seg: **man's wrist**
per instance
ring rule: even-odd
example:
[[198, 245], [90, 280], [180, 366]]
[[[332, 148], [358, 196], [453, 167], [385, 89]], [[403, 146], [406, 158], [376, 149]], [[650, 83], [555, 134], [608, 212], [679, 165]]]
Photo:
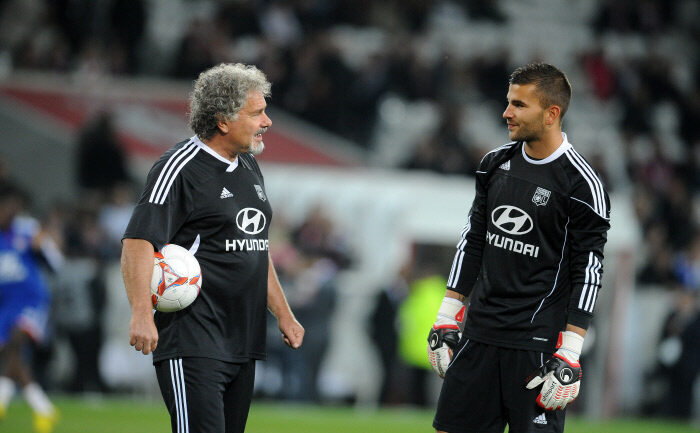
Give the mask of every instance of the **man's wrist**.
[[279, 322], [289, 321], [292, 320], [296, 320], [296, 319], [291, 309], [286, 309], [288, 310], [283, 311], [278, 314], [274, 314], [278, 321]]
[[459, 311], [464, 305], [462, 302], [457, 299], [449, 297], [444, 297], [441, 305], [438, 312], [438, 319], [443, 318], [454, 320]]
[[132, 314], [132, 316], [152, 316], [153, 314], [153, 307], [152, 303], [149, 302], [148, 304], [138, 305], [132, 306], [131, 310]]
[[584, 338], [580, 335], [572, 331], [564, 331], [560, 333], [560, 340], [557, 346], [558, 350], [564, 352], [564, 355], [570, 360], [574, 361], [578, 361], [580, 354], [581, 354]]

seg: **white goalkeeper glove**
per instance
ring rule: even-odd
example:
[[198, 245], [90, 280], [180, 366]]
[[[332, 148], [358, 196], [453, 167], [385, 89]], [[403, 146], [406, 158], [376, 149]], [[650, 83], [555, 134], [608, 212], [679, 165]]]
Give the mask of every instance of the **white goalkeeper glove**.
[[459, 324], [463, 319], [466, 307], [460, 300], [452, 298], [445, 297], [442, 302], [436, 320], [429, 333], [427, 350], [430, 362], [436, 373], [443, 379], [453, 356], [453, 351], [456, 347], [461, 337], [461, 333], [459, 329]]
[[576, 399], [580, 390], [580, 382], [582, 375], [582, 369], [579, 362], [579, 358], [584, 340], [582, 336], [572, 331], [560, 332], [557, 346], [557, 350], [550, 359], [527, 379], [526, 388], [531, 389], [543, 384], [536, 401], [538, 405], [548, 410], [564, 409], [566, 405]]

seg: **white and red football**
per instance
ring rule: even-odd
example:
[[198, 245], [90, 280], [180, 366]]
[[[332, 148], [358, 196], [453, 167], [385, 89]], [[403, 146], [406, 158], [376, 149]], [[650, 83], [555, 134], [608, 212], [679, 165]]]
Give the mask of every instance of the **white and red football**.
[[194, 302], [199, 293], [202, 283], [202, 278], [200, 266], [194, 255], [184, 248], [175, 244], [167, 244], [159, 251], [154, 253], [154, 264], [151, 285], [152, 302], [155, 309], [162, 312], [172, 312], [184, 309]]

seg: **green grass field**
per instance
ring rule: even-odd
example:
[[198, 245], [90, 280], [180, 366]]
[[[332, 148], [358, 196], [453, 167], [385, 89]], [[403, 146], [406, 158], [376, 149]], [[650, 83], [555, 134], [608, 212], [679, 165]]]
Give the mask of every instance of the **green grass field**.
[[[405, 409], [360, 410], [343, 407], [326, 407], [260, 403], [254, 402], [251, 411], [246, 431], [250, 433], [395, 433], [432, 433], [432, 411]], [[169, 433], [169, 419], [162, 403], [120, 399], [100, 399], [94, 400], [59, 398], [56, 403], [61, 413], [61, 420], [54, 433]], [[682, 433], [699, 432], [700, 430], [683, 424], [648, 420], [618, 420], [599, 422], [570, 418], [567, 422], [566, 433]], [[10, 405], [7, 417], [0, 424], [0, 433], [32, 433], [30, 409], [21, 401]]]

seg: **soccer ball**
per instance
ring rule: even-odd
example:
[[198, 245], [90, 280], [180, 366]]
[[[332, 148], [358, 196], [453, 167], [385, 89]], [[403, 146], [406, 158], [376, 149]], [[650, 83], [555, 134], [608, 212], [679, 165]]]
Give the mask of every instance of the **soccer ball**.
[[154, 253], [154, 263], [151, 284], [152, 303], [155, 309], [162, 312], [173, 312], [186, 308], [195, 300], [199, 293], [202, 283], [202, 277], [199, 263], [192, 253], [180, 246], [173, 244], [167, 244], [159, 251]]

